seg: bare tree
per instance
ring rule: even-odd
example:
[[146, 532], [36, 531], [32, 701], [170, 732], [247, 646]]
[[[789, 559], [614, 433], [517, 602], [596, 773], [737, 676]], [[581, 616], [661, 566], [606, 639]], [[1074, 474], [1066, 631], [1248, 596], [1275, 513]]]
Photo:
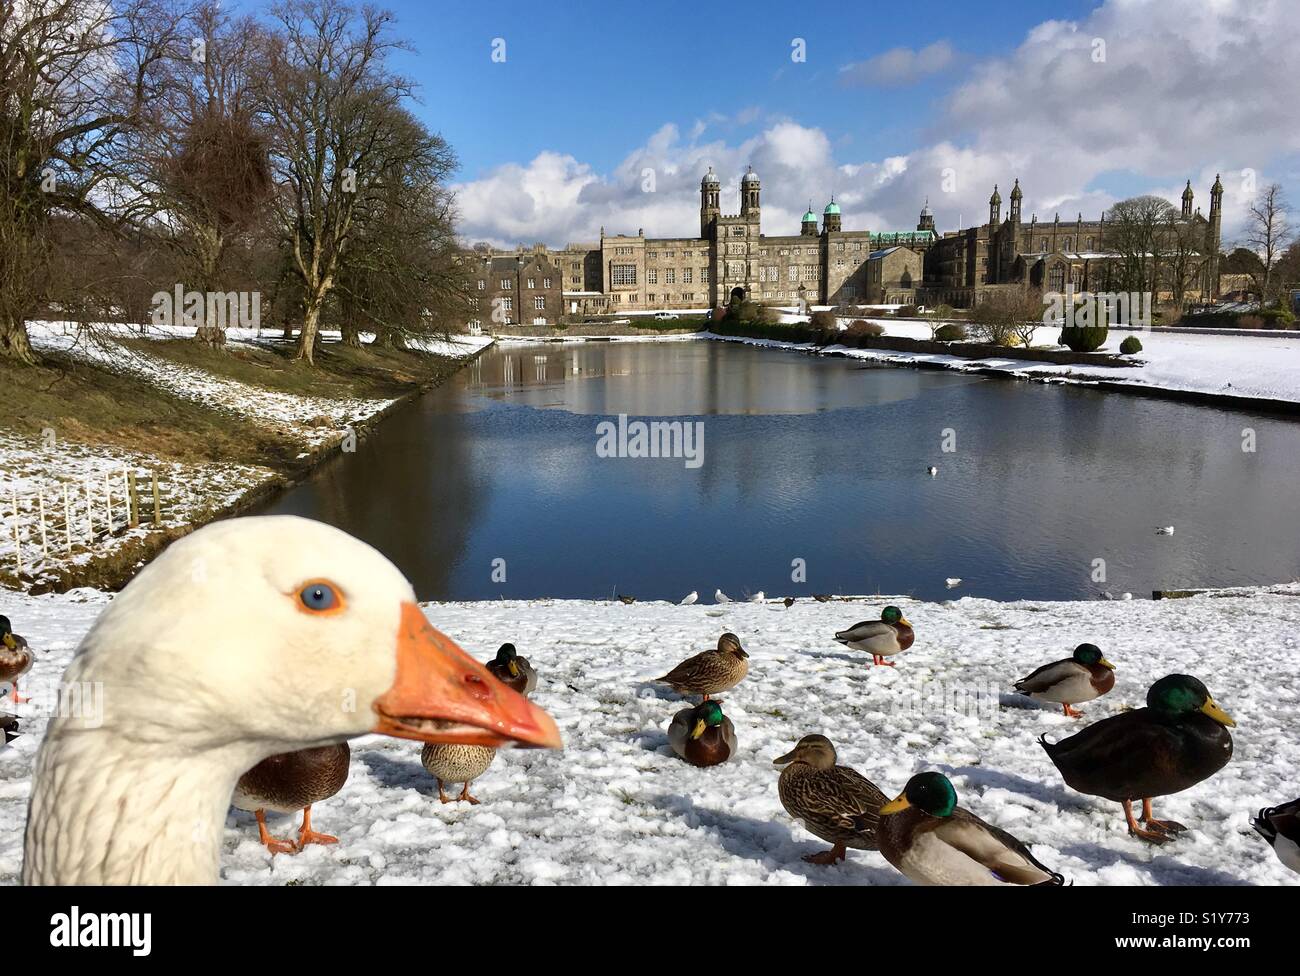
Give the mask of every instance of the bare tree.
[[27, 0], [0, 3], [0, 222], [0, 358], [36, 363], [25, 322], [49, 291], [51, 260], [50, 221], [57, 213], [78, 214], [107, 223], [124, 220], [136, 204], [136, 195], [122, 181], [123, 165], [142, 114], [163, 92], [164, 67], [177, 35], [178, 15], [168, 0]]
[[1280, 185], [1273, 183], [1263, 188], [1249, 206], [1246, 233], [1244, 240], [1248, 247], [1256, 253], [1260, 260], [1260, 268], [1251, 274], [1262, 302], [1266, 303], [1274, 299], [1274, 269], [1280, 256], [1284, 252], [1291, 237], [1289, 218], [1290, 209]]
[[271, 135], [272, 164], [284, 191], [274, 195], [296, 274], [300, 278], [303, 307], [297, 357], [312, 363], [323, 309], [346, 253], [360, 202], [383, 166], [382, 151], [391, 145], [393, 110], [410, 92], [410, 84], [387, 69], [387, 56], [401, 45], [390, 37], [391, 14], [368, 7], [358, 11], [340, 0], [284, 0], [272, 10], [279, 27], [267, 44], [265, 81], [260, 102], [262, 116]]
[[1163, 239], [1166, 252], [1165, 279], [1170, 289], [1173, 305], [1180, 312], [1184, 309], [1186, 294], [1198, 278], [1204, 262], [1204, 229], [1174, 213], [1171, 207], [1171, 214], [1164, 229]]
[[1171, 221], [1177, 218], [1177, 212], [1169, 201], [1152, 195], [1144, 195], [1116, 202], [1108, 212], [1102, 247], [1116, 255], [1111, 264], [1121, 290], [1143, 293], [1154, 292], [1161, 278], [1162, 268], [1168, 249], [1167, 230]]
[[1042, 325], [1043, 304], [1039, 291], [1025, 286], [1007, 286], [992, 291], [971, 311], [971, 333], [977, 338], [996, 345], [1012, 345], [1012, 338], [1018, 338], [1025, 347], [1030, 346], [1036, 329]]

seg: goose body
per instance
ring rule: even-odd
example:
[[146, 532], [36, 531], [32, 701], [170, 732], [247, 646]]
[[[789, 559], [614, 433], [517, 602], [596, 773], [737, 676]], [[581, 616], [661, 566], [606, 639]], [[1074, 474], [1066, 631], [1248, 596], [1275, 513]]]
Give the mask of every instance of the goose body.
[[721, 764], [733, 756], [737, 750], [737, 742], [733, 723], [723, 713], [719, 702], [710, 700], [693, 707], [681, 709], [674, 715], [668, 730], [669, 745], [678, 757], [695, 766], [706, 767]]
[[[1181, 792], [1214, 775], [1232, 758], [1233, 742], [1227, 727], [1236, 723], [1215, 703], [1203, 684], [1192, 676], [1173, 674], [1159, 680], [1148, 690], [1146, 707], [1105, 718], [1054, 744], [1040, 737], [1040, 743], [1068, 786], [1080, 792], [1121, 803], [1130, 833], [1156, 843], [1173, 839], [1173, 835], [1185, 829], [1180, 824], [1155, 820], [1151, 810], [1151, 798]], [[1151, 829], [1139, 829], [1131, 810], [1132, 801], [1143, 801], [1142, 819]]]
[[463, 783], [463, 788], [457, 799], [477, 805], [480, 801], [469, 793], [470, 784], [485, 772], [495, 759], [497, 752], [496, 748], [468, 745], [426, 743], [422, 750], [421, 761], [426, 770], [437, 779], [440, 801], [446, 803], [451, 801], [444, 789], [444, 783]]
[[934, 772], [915, 775], [901, 795], [879, 809], [879, 850], [891, 864], [916, 884], [952, 886], [1063, 885], [1064, 879], [1036, 859], [1024, 844], [1013, 836], [956, 804], [956, 792], [946, 777]]
[[1044, 665], [1016, 683], [1014, 690], [1038, 701], [1061, 704], [1064, 714], [1076, 717], [1082, 714], [1071, 708], [1072, 705], [1092, 700], [1112, 690], [1115, 682], [1114, 666], [1102, 657], [1100, 650], [1091, 644], [1080, 644], [1071, 657]]
[[872, 654], [875, 664], [892, 666], [891, 662], [885, 661], [884, 658], [902, 653], [912, 646], [915, 636], [912, 626], [897, 607], [886, 606], [879, 620], [859, 622], [846, 630], [836, 633], [834, 639], [842, 645]]
[[11, 700], [16, 704], [21, 704], [27, 701], [19, 695], [17, 681], [30, 670], [34, 662], [34, 655], [25, 639], [12, 631], [11, 622], [7, 616], [0, 615], [0, 683], [9, 683], [11, 687]]
[[778, 792], [782, 805], [791, 817], [802, 822], [809, 832], [834, 845], [831, 851], [804, 857], [809, 862], [828, 864], [845, 858], [847, 849], [878, 850], [878, 814], [887, 797], [875, 784], [850, 767], [837, 764], [837, 755], [829, 739], [821, 735], [810, 735], [802, 738], [792, 751], [774, 760], [774, 764], [784, 765], [778, 780]]
[[1280, 861], [1294, 872], [1300, 873], [1300, 798], [1280, 806], [1262, 809], [1252, 821], [1252, 826], [1273, 849]]
[[725, 632], [719, 639], [717, 648], [702, 652], [683, 661], [665, 675], [655, 680], [669, 685], [680, 694], [701, 694], [706, 700], [710, 695], [720, 693], [737, 685], [748, 672], [748, 654], [743, 649], [736, 635]]
[[[263, 760], [239, 778], [232, 799], [232, 806], [257, 815], [260, 838], [272, 853], [287, 853], [300, 850], [310, 843], [334, 843], [338, 838], [315, 832], [311, 826], [311, 807], [339, 793], [347, 781], [350, 762], [350, 749], [346, 742], [273, 755]], [[264, 819], [266, 810], [284, 814], [304, 814], [297, 843], [271, 838]]]
[[427, 621], [403, 575], [376, 550], [330, 526], [290, 516], [219, 520], [175, 542], [140, 572], [100, 615], [63, 675], [64, 683], [103, 683], [103, 712], [93, 718], [59, 714], [51, 719], [36, 760], [24, 842], [23, 881], [30, 884], [216, 884], [225, 816], [240, 777], [272, 755], [337, 744], [367, 732], [425, 741], [497, 746], [512, 742], [558, 748], [560, 736], [549, 716], [506, 687]]

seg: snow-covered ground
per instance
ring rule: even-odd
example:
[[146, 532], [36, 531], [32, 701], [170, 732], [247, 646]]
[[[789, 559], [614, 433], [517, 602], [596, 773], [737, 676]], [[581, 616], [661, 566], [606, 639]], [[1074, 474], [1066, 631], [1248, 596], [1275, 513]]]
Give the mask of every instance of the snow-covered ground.
[[[270, 468], [226, 463], [179, 463], [144, 452], [83, 445], [61, 439], [53, 428], [43, 437], [22, 436], [4, 430], [0, 451], [0, 568], [37, 577], [105, 555], [125, 542], [146, 534], [149, 528], [126, 529], [124, 471], [135, 470], [140, 480], [141, 508], [151, 515], [152, 502], [148, 472], [158, 472], [164, 526], [186, 525], [222, 509], [277, 475]], [[120, 344], [119, 338], [190, 338], [194, 328], [151, 326], [145, 333], [131, 326], [98, 325], [93, 336], [69, 323], [37, 322], [28, 326], [33, 345], [39, 351], [60, 350], [115, 371], [136, 376], [174, 395], [277, 431], [300, 444], [304, 455], [342, 437], [349, 427], [377, 414], [393, 401], [387, 399], [331, 398], [291, 394], [239, 382]], [[419, 344], [425, 351], [454, 357], [474, 354], [491, 343], [490, 337], [453, 336], [450, 341], [427, 340]], [[230, 329], [226, 335], [231, 346], [260, 342], [258, 330]], [[46, 508], [44, 538], [41, 532], [41, 500]], [[338, 332], [325, 332], [324, 341], [339, 341]]]
[[[871, 667], [867, 656], [835, 645], [832, 632], [881, 612], [882, 597], [848, 601], [678, 606], [558, 601], [433, 604], [425, 609], [431, 620], [482, 660], [511, 639], [541, 674], [535, 699], [554, 715], [566, 739], [563, 752], [505, 751], [473, 788], [483, 805], [440, 804], [415, 743], [376, 737], [355, 740], [350, 779], [339, 795], [314, 808], [314, 827], [340, 836], [340, 844], [272, 859], [260, 845], [253, 816], [231, 810], [225, 832], [223, 871], [226, 882], [268, 884], [467, 883], [896, 884], [905, 882], [877, 853], [855, 851], [833, 868], [805, 864], [799, 857], [828, 847], [791, 821], [779, 804], [773, 760], [806, 733], [829, 735], [841, 758], [893, 795], [916, 770], [940, 769], [953, 778], [963, 805], [1027, 842], [1039, 858], [1078, 884], [1294, 884], [1298, 882], [1247, 825], [1255, 810], [1295, 798], [1300, 747], [1295, 732], [1300, 693], [1300, 586], [1290, 585], [1159, 602], [1001, 603], [967, 598], [937, 605], [894, 598], [917, 628], [917, 643], [890, 668]], [[1062, 738], [1093, 720], [1141, 705], [1150, 682], [1175, 670], [1198, 675], [1237, 722], [1234, 759], [1217, 776], [1183, 793], [1156, 802], [1156, 812], [1192, 828], [1175, 843], [1156, 848], [1127, 836], [1118, 805], [1070, 791], [1035, 741], [1040, 732]], [[739, 754], [724, 766], [696, 770], [673, 757], [665, 733], [681, 699], [649, 682], [688, 654], [713, 645], [724, 630], [737, 632], [751, 656], [750, 676], [723, 698], [739, 738]], [[107, 596], [92, 590], [56, 596], [1, 595], [0, 606], [41, 655], [24, 691], [56, 680]], [[1118, 668], [1114, 692], [1082, 707], [1087, 718], [1073, 721], [1008, 692], [1013, 681], [1085, 641], [1095, 642]], [[0, 882], [18, 877], [32, 762], [46, 723], [36, 714], [0, 756]], [[297, 826], [286, 818], [272, 825], [285, 837]]]

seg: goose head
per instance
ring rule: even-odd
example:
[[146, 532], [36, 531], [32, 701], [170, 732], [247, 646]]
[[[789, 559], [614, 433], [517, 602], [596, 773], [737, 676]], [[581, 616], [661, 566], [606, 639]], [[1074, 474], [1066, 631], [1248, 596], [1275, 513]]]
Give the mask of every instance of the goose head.
[[426, 620], [404, 575], [379, 552], [335, 528], [294, 516], [235, 519], [214, 523], [173, 544], [137, 576], [98, 618], [63, 676], [64, 688], [99, 688], [103, 714], [61, 714], [52, 719], [37, 761], [26, 836], [25, 879], [51, 883], [211, 882], [216, 880], [221, 830], [233, 785], [242, 772], [271, 754], [335, 742], [370, 732], [426, 742], [560, 747], [559, 731], [545, 712], [505, 686]]

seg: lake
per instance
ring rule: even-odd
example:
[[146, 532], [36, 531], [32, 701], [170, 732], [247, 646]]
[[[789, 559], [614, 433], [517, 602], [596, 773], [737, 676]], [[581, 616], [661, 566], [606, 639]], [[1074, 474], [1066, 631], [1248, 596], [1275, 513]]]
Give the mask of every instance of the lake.
[[[709, 603], [716, 587], [732, 596], [885, 593], [936, 599], [973, 595], [999, 599], [1075, 599], [1176, 588], [1274, 583], [1300, 576], [1296, 494], [1300, 481], [1300, 425], [1286, 419], [1070, 387], [891, 367], [711, 341], [498, 345], [443, 385], [388, 419], [351, 454], [342, 454], [262, 510], [326, 520], [376, 545], [408, 575], [422, 600], [540, 597], [677, 599], [694, 589]], [[636, 421], [680, 422], [701, 436], [692, 457], [637, 457], [634, 441], [606, 433]], [[1242, 450], [1246, 429], [1253, 431], [1254, 451]]]

